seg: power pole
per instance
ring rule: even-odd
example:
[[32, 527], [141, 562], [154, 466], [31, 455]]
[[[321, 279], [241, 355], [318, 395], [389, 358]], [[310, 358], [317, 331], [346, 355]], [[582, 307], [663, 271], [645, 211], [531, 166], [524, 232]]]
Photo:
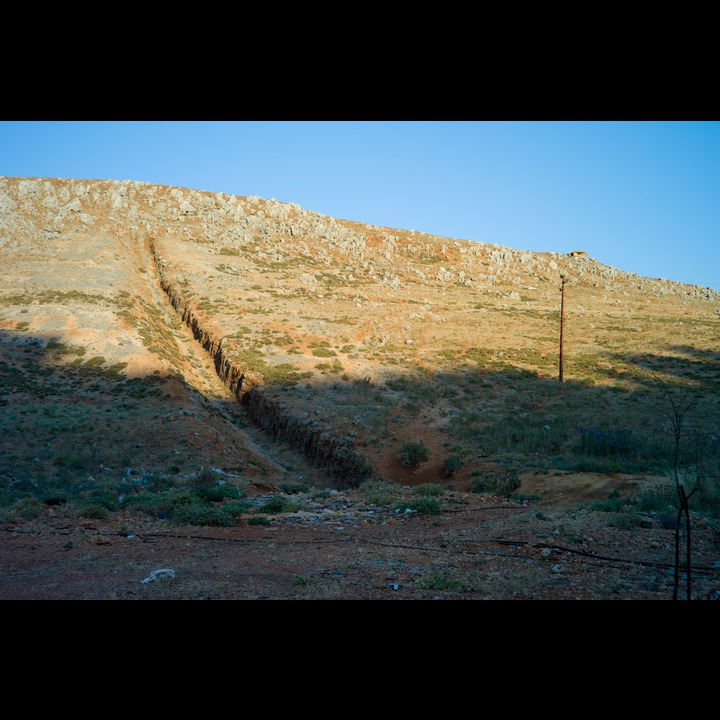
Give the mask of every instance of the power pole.
[[560, 327], [559, 365], [559, 382], [563, 382], [563, 372], [564, 350], [564, 289], [566, 281], [566, 276], [561, 274], [561, 304]]

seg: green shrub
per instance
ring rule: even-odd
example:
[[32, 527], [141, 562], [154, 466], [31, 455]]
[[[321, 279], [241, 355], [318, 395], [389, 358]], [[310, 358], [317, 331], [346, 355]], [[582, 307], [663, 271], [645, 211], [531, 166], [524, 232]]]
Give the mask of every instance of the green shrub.
[[293, 513], [300, 511], [300, 503], [290, 500], [290, 499], [280, 495], [276, 495], [270, 499], [258, 508], [258, 512], [268, 514]]
[[197, 488], [210, 488], [218, 485], [221, 478], [215, 471], [209, 468], [202, 467], [187, 483], [189, 487], [196, 489]]
[[392, 505], [396, 500], [401, 491], [400, 487], [396, 484], [384, 478], [376, 478], [365, 481], [360, 487], [362, 493], [368, 503], [371, 504], [384, 507]]
[[230, 527], [236, 525], [236, 519], [228, 512], [221, 508], [197, 504], [180, 506], [174, 513], [172, 519], [175, 524], [202, 526], [207, 526]]
[[289, 495], [294, 494], [307, 493], [309, 488], [306, 483], [294, 481], [281, 483], [280, 488], [284, 493]]
[[596, 501], [589, 506], [589, 509], [594, 511], [618, 513], [622, 511], [628, 504], [628, 501], [619, 496], [617, 492], [614, 492], [609, 495], [607, 499], [602, 501]]
[[436, 498], [428, 497], [421, 497], [405, 502], [397, 503], [395, 507], [395, 511], [402, 512], [408, 510], [425, 515], [437, 515], [442, 513], [442, 507], [440, 503]]
[[443, 468], [445, 473], [447, 477], [450, 477], [456, 473], [462, 466], [462, 462], [461, 458], [457, 455], [453, 455], [445, 459], [443, 463]]
[[400, 456], [403, 467], [417, 467], [423, 462], [427, 461], [431, 456], [430, 451], [425, 444], [420, 441], [406, 441], [401, 448]]
[[720, 516], [720, 472], [717, 468], [714, 475], [708, 475], [703, 481], [699, 489], [690, 499], [690, 509], [707, 517], [718, 519]]
[[[710, 473], [703, 480], [699, 488], [689, 500], [690, 510], [710, 518], [720, 518], [720, 476], [714, 477]], [[664, 485], [646, 490], [637, 496], [636, 504], [639, 510], [647, 512], [653, 511], [659, 513], [677, 509], [679, 500], [673, 481], [669, 480]], [[694, 481], [690, 478], [690, 487]]]
[[639, 443], [631, 429], [622, 428], [616, 429], [585, 428], [579, 431], [578, 450], [585, 454], [595, 456], [626, 456], [632, 453]]
[[164, 502], [170, 509], [175, 510], [181, 507], [202, 503], [203, 501], [199, 499], [193, 490], [185, 489], [170, 494], [167, 496], [162, 496]]
[[329, 488], [325, 488], [313, 493], [313, 499], [326, 499], [332, 497], [332, 492]]
[[638, 510], [646, 512], [662, 512], [666, 511], [673, 506], [673, 502], [677, 497], [675, 490], [668, 484], [667, 486], [655, 487], [639, 492], [636, 498], [636, 503]]
[[331, 363], [318, 363], [314, 367], [324, 373], [327, 372], [331, 373], [338, 374], [344, 371], [344, 366], [337, 360], [335, 360]]
[[615, 528], [621, 530], [630, 530], [639, 527], [642, 520], [640, 516], [635, 513], [629, 512], [619, 512], [612, 518], [611, 525]]
[[80, 517], [91, 519], [105, 519], [109, 516], [109, 511], [107, 507], [100, 503], [88, 503], [80, 507], [78, 511]]
[[517, 502], [529, 504], [538, 502], [541, 498], [541, 496], [537, 494], [530, 494], [512, 493], [510, 497]]
[[429, 496], [438, 496], [442, 494], [445, 488], [439, 483], [424, 483], [414, 487], [412, 491], [415, 494], [428, 497]]
[[317, 357], [336, 357], [336, 353], [332, 350], [326, 347], [317, 346], [312, 348], [312, 354]]
[[249, 525], [271, 525], [270, 521], [267, 517], [263, 516], [257, 516], [249, 519], [248, 522]]
[[296, 366], [290, 363], [280, 363], [273, 366], [269, 365], [265, 365], [261, 368], [265, 383], [268, 385], [278, 385], [289, 386], [297, 384], [302, 379], [307, 378], [312, 376], [312, 372], [308, 371], [303, 372], [299, 372]]
[[431, 570], [428, 574], [418, 580], [417, 584], [419, 588], [431, 590], [440, 590], [457, 591], [463, 589], [463, 583], [456, 577], [452, 571], [446, 570]]
[[127, 496], [124, 500], [123, 504], [131, 510], [135, 510], [148, 515], [157, 516], [168, 511], [169, 505], [167, 497], [154, 492], [143, 491]]
[[0, 521], [7, 522], [13, 522], [19, 520], [31, 520], [40, 516], [44, 511], [44, 507], [40, 502], [33, 498], [21, 498], [2, 510], [0, 513]]
[[470, 491], [477, 493], [485, 493], [509, 497], [520, 487], [521, 482], [516, 473], [511, 471], [500, 471], [496, 472], [488, 472], [483, 476], [472, 481]]
[[241, 492], [237, 487], [229, 483], [221, 485], [216, 485], [212, 487], [198, 487], [193, 490], [194, 494], [202, 500], [209, 502], [221, 502], [226, 499], [241, 499], [245, 497], [245, 493]]
[[250, 511], [253, 506], [250, 502], [242, 501], [235, 501], [224, 504], [222, 507], [224, 511], [230, 514], [233, 518], [237, 519], [241, 516], [250, 512]]

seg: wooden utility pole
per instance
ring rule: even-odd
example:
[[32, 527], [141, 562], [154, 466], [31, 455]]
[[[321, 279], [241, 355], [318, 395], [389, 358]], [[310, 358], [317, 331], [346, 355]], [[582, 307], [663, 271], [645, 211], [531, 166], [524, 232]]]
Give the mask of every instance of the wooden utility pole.
[[559, 365], [559, 382], [563, 382], [563, 372], [564, 350], [564, 288], [566, 281], [566, 276], [561, 274], [561, 304], [560, 327]]

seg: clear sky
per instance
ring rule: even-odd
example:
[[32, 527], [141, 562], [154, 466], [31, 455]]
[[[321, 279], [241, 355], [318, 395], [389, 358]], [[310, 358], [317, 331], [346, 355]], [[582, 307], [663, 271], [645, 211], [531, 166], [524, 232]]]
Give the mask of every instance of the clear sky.
[[1, 176], [132, 180], [297, 203], [304, 209], [338, 218], [533, 251], [586, 250], [594, 259], [622, 270], [720, 289], [720, 121], [157, 121], [0, 121], [0, 172]]

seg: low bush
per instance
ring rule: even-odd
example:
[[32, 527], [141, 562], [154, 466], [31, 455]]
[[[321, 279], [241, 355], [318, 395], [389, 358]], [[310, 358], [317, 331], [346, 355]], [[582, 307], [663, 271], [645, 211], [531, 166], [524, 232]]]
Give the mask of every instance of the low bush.
[[312, 497], [315, 499], [325, 499], [330, 498], [333, 494], [331, 490], [327, 488], [323, 488], [313, 493]]
[[202, 488], [209, 488], [217, 486], [221, 478], [218, 473], [211, 469], [202, 467], [196, 474], [187, 481], [187, 485], [193, 489]]
[[449, 477], [453, 476], [456, 472], [460, 470], [463, 464], [461, 459], [458, 455], [454, 455], [445, 459], [443, 463], [443, 468], [446, 476]]
[[400, 456], [403, 467], [418, 467], [421, 463], [430, 459], [431, 455], [430, 451], [425, 444], [420, 441], [406, 441], [401, 448]]
[[426, 515], [437, 515], [442, 513], [442, 508], [441, 504], [436, 498], [428, 497], [421, 497], [405, 502], [397, 503], [394, 509], [398, 512], [404, 512], [408, 510]]
[[607, 500], [597, 501], [589, 505], [589, 509], [593, 511], [618, 513], [628, 506], [628, 502], [625, 498], [620, 497], [618, 493], [614, 492], [608, 496]]
[[129, 510], [157, 517], [168, 514], [168, 509], [169, 505], [167, 496], [153, 492], [142, 491], [125, 497], [123, 503]]
[[307, 493], [309, 489], [307, 484], [303, 482], [293, 481], [282, 483], [279, 487], [284, 493], [288, 495], [295, 494]]
[[396, 500], [401, 491], [400, 486], [384, 478], [374, 478], [367, 481], [360, 486], [361, 491], [367, 502], [374, 505], [387, 507], [392, 505]]
[[229, 483], [221, 485], [216, 485], [212, 487], [202, 487], [194, 488], [193, 493], [199, 498], [208, 502], [221, 502], [226, 499], [241, 499], [245, 497], [245, 493], [241, 492], [237, 487]]
[[675, 490], [669, 483], [662, 486], [649, 488], [639, 493], [636, 499], [636, 505], [639, 511], [658, 513], [667, 512], [677, 501], [677, 494]]
[[[720, 519], [720, 472], [718, 475], [710, 474], [704, 477], [699, 488], [691, 497], [689, 501], [690, 509], [706, 517]], [[672, 480], [668, 479], [665, 484], [647, 490], [639, 494], [636, 501], [638, 509], [647, 512], [667, 513], [669, 509], [673, 512], [677, 511], [679, 500], [677, 491]], [[694, 480], [689, 477], [687, 487], [692, 487]]]
[[695, 511], [709, 518], [720, 519], [720, 468], [716, 468], [713, 474], [709, 474], [702, 482], [698, 490], [690, 500], [690, 508]]
[[299, 511], [301, 506], [299, 502], [293, 501], [286, 497], [280, 495], [276, 495], [270, 499], [257, 509], [257, 512], [267, 514], [294, 513]]
[[21, 498], [6, 507], [0, 508], [0, 521], [5, 522], [14, 522], [18, 520], [31, 520], [40, 516], [44, 511], [44, 506], [34, 498]]
[[470, 488], [472, 492], [498, 495], [504, 497], [509, 497], [520, 487], [521, 482], [516, 473], [511, 471], [500, 471], [496, 472], [489, 472], [473, 480]]
[[197, 496], [193, 490], [188, 489], [184, 489], [175, 492], [163, 497], [165, 503], [170, 509], [174, 510], [186, 506], [205, 502]]
[[442, 484], [438, 483], [424, 483], [414, 487], [412, 491], [414, 494], [428, 497], [429, 496], [439, 496], [444, 492], [444, 488]]
[[236, 525], [236, 520], [233, 515], [222, 508], [218, 508], [206, 505], [196, 504], [182, 506], [175, 511], [172, 517], [172, 521], [176, 524], [183, 525], [208, 526], [229, 527]]
[[628, 456], [638, 445], [638, 440], [634, 437], [632, 429], [609, 429], [585, 428], [580, 431], [578, 451], [585, 454], [596, 456]]
[[431, 590], [435, 590], [458, 591], [463, 589], [463, 584], [459, 578], [450, 570], [442, 570], [434, 569], [421, 578], [417, 580], [417, 586], [422, 589]]
[[78, 510], [78, 516], [89, 519], [106, 519], [109, 515], [109, 511], [107, 507], [100, 503], [88, 503], [90, 504], [81, 505]]
[[640, 526], [642, 519], [637, 513], [629, 512], [620, 512], [615, 514], [611, 521], [611, 526], [619, 530], [631, 530]]
[[244, 501], [232, 501], [223, 505], [222, 509], [236, 519], [240, 518], [241, 516], [250, 512], [253, 506], [250, 502]]

